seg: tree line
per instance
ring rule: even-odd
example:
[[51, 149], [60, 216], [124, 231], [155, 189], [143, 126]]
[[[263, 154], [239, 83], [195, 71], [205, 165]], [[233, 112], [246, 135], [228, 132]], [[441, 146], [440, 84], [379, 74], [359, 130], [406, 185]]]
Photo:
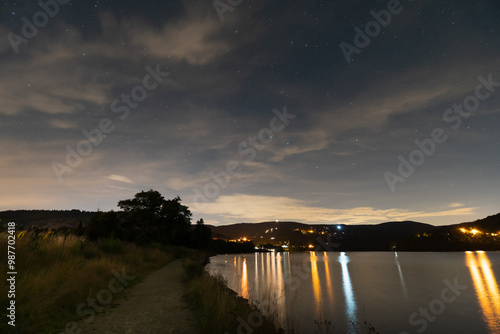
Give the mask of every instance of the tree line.
[[[68, 235], [72, 234], [84, 237], [88, 240], [94, 242], [109, 239], [131, 242], [140, 245], [155, 243], [207, 250], [216, 253], [240, 253], [253, 252], [255, 248], [253, 242], [239, 243], [213, 239], [211, 229], [205, 225], [203, 219], [199, 219], [194, 225], [192, 221], [192, 214], [188, 207], [182, 204], [182, 199], [178, 196], [172, 199], [165, 199], [157, 190], [140, 191], [131, 199], [119, 200], [118, 205], [121, 211], [112, 211], [83, 212], [76, 210], [67, 211], [27, 210], [4, 212], [0, 224], [0, 232], [5, 230], [6, 221], [16, 221], [18, 231], [27, 230], [36, 234], [45, 235], [50, 232], [56, 235]], [[41, 225], [32, 225], [25, 228], [18, 220], [27, 222], [32, 221], [42, 221], [48, 224], [53, 220], [62, 221], [76, 221], [80, 223], [75, 227], [65, 226], [49, 230], [49, 227]], [[23, 216], [27, 219], [19, 219]]]
[[173, 199], [165, 199], [157, 190], [140, 191], [132, 199], [120, 200], [117, 205], [122, 211], [97, 212], [90, 221], [84, 233], [92, 241], [104, 238], [114, 238], [139, 244], [147, 244], [152, 242], [196, 248], [208, 248], [211, 238], [211, 229], [204, 224], [203, 219], [198, 220], [194, 226], [191, 223], [192, 214], [188, 207], [181, 203], [181, 198], [177, 196]]

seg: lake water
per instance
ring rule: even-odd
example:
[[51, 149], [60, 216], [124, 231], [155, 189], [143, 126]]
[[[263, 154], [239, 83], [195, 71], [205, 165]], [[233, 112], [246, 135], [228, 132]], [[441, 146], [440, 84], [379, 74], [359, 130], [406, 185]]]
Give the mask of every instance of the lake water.
[[[382, 334], [445, 333], [500, 333], [500, 293], [497, 278], [500, 278], [500, 252], [479, 252], [434, 253], [354, 252], [262, 253], [235, 255], [221, 255], [212, 257], [206, 269], [212, 274], [220, 273], [227, 279], [229, 287], [254, 304], [266, 315], [271, 314], [280, 327], [290, 332], [299, 333], [378, 333]], [[251, 319], [243, 319], [248, 323], [240, 328], [240, 333], [247, 333], [249, 328], [258, 333], [258, 316]]]

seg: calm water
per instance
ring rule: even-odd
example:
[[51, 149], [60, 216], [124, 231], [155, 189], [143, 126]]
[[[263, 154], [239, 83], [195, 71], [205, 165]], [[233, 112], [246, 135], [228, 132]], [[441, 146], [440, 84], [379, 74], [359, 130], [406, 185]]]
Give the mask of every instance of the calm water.
[[[300, 333], [371, 333], [370, 325], [380, 334], [437, 333], [500, 333], [500, 296], [497, 278], [500, 278], [500, 252], [425, 253], [353, 252], [340, 253], [330, 252], [312, 252], [308, 253], [261, 253], [238, 255], [223, 255], [212, 257], [207, 269], [212, 274], [221, 273], [228, 281], [229, 287], [255, 304], [265, 313], [272, 313], [282, 328]], [[254, 333], [258, 333], [257, 319], [248, 322]], [[243, 328], [240, 333], [247, 333]]]

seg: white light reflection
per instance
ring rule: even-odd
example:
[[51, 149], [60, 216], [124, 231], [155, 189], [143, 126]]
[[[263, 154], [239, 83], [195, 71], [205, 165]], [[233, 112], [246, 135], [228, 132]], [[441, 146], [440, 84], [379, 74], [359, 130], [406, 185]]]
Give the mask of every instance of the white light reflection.
[[405, 300], [407, 305], [409, 306], [408, 294], [404, 278], [400, 264], [398, 259], [398, 255], [396, 251], [395, 254], [395, 261], [397, 266], [401, 284]]
[[265, 265], [266, 271], [266, 276], [267, 282], [272, 282], [271, 269], [271, 255], [268, 251], [268, 253], [266, 253], [266, 267]]
[[348, 323], [348, 327], [349, 333], [356, 334], [357, 332], [355, 326], [358, 322], [357, 318], [356, 313], [357, 308], [349, 273], [347, 265], [349, 261], [349, 257], [345, 255], [342, 251], [339, 257], [339, 262], [341, 263], [342, 273], [343, 286], [345, 299], [346, 309], [346, 314]]
[[275, 252], [271, 252], [271, 257], [272, 273], [272, 277], [274, 283], [276, 279], [276, 259]]
[[260, 295], [260, 286], [259, 281], [260, 283], [259, 276], [259, 265], [258, 267], [259, 259], [259, 254], [262, 254], [258, 252], [256, 252], [255, 255], [254, 264], [255, 262], [255, 274], [254, 279], [255, 285], [254, 290], [255, 288], [255, 295], [258, 296]]
[[278, 252], [276, 255], [277, 271], [277, 277], [276, 281], [277, 285], [275, 290], [276, 296], [276, 301], [278, 316], [278, 320], [282, 327], [285, 323], [286, 315], [286, 305], [284, 281], [282, 261], [283, 261], [282, 253]]

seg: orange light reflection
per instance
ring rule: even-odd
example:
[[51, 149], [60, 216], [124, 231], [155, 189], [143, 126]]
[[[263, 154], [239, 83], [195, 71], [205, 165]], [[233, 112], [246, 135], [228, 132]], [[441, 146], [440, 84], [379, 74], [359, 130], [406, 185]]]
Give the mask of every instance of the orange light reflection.
[[243, 261], [242, 277], [241, 284], [241, 291], [242, 297], [248, 299], [249, 295], [248, 290], [248, 278], [247, 265], [246, 258], [244, 258]]
[[477, 256], [471, 252], [466, 252], [466, 256], [467, 266], [469, 267], [478, 299], [480, 305], [486, 322], [492, 333], [496, 333], [500, 332], [500, 295], [496, 279], [491, 269], [491, 264], [484, 252], [477, 251]]
[[333, 291], [332, 282], [330, 274], [329, 260], [327, 252], [324, 252], [324, 260], [325, 268], [326, 282], [327, 290], [329, 298], [329, 304], [332, 305], [333, 305], [333, 298], [334, 300]]
[[321, 316], [320, 312], [321, 308], [321, 290], [318, 270], [317, 263], [317, 257], [314, 252], [310, 252], [311, 270], [312, 279], [314, 296], [315, 304], [315, 309], [316, 315], [319, 319]]

